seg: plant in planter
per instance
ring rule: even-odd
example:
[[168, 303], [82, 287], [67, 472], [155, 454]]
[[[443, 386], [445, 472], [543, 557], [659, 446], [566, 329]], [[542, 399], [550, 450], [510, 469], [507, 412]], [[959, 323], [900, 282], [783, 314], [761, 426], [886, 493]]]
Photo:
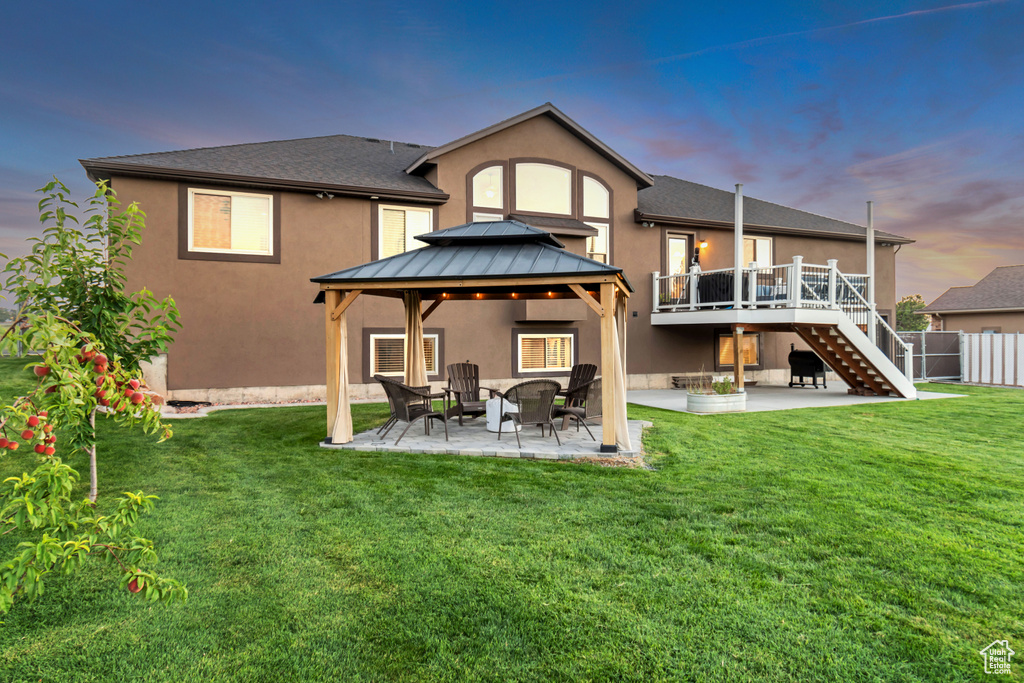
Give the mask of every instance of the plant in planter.
[[687, 389], [687, 411], [697, 413], [713, 413], [736, 412], [744, 411], [746, 407], [746, 393], [738, 392], [732, 382], [732, 378], [728, 376], [717, 379], [706, 375], [702, 367], [700, 375], [689, 383]]

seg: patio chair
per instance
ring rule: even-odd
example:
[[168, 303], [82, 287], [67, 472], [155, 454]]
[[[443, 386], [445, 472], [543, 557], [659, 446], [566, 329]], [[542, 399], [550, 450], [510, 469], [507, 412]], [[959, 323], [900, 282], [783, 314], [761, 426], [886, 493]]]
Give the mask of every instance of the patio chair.
[[[475, 418], [486, 413], [485, 401], [481, 400], [480, 396], [481, 390], [488, 390], [490, 399], [495, 396], [496, 390], [488, 387], [480, 387], [479, 370], [479, 365], [466, 362], [447, 365], [448, 385], [444, 390], [446, 397], [446, 417], [458, 416], [459, 425], [463, 426], [463, 416]], [[453, 400], [455, 404], [449, 408], [447, 404]]]
[[577, 364], [572, 367], [570, 376], [567, 387], [563, 390], [559, 391], [557, 395], [566, 398], [565, 405], [572, 405], [569, 398], [569, 394], [573, 393], [581, 386], [593, 380], [596, 376], [597, 368], [596, 364]]
[[[390, 415], [388, 419], [377, 431], [378, 436], [385, 433], [396, 423], [394, 404], [390, 393], [385, 388], [385, 394], [389, 405]], [[373, 379], [383, 384], [382, 380], [387, 379], [378, 374], [373, 376]]]
[[574, 419], [577, 424], [577, 432], [581, 423], [594, 441], [596, 440], [588, 425], [587, 420], [602, 417], [602, 379], [598, 378], [577, 387], [575, 391], [569, 393], [564, 406], [554, 406], [554, 417], [563, 416], [563, 430], [568, 419]]
[[382, 385], [388, 396], [393, 413], [394, 423], [383, 433], [382, 438], [386, 437], [388, 432], [399, 422], [409, 423], [395, 442], [396, 447], [414, 422], [422, 418], [425, 425], [425, 433], [429, 436], [431, 419], [439, 419], [444, 426], [446, 442], [448, 440], [447, 421], [444, 411], [435, 411], [432, 406], [431, 400], [443, 398], [443, 393], [432, 394], [429, 387], [412, 387], [392, 379], [379, 375], [375, 377]]
[[[560, 447], [560, 440], [555, 429], [552, 416], [555, 396], [561, 387], [555, 380], [530, 380], [514, 386], [504, 393], [496, 392], [498, 396], [514, 406], [518, 412], [509, 411], [504, 414], [499, 422], [498, 438], [500, 441], [502, 426], [507, 419], [520, 426], [534, 424], [541, 426], [541, 435], [544, 436], [544, 426], [548, 424]], [[522, 448], [518, 429], [515, 430], [518, 446]]]

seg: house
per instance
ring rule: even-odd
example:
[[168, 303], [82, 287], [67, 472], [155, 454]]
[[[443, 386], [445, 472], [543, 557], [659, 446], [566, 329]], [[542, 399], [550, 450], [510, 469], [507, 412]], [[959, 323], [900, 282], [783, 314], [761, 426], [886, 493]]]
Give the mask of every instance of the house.
[[[867, 278], [869, 237], [864, 227], [755, 199], [744, 200], [741, 230], [735, 231], [733, 193], [666, 176], [645, 173], [549, 103], [438, 147], [343, 135], [81, 160], [91, 180], [108, 179], [122, 201], [138, 201], [147, 214], [147, 229], [127, 268], [128, 284], [176, 298], [184, 324], [166, 358], [156, 359], [147, 376], [171, 398], [187, 400], [288, 400], [323, 398], [325, 357], [322, 311], [311, 304], [318, 289], [309, 279], [424, 246], [417, 236], [466, 223], [511, 219], [551, 233], [570, 252], [622, 268], [635, 289], [629, 303], [626, 371], [630, 388], [670, 388], [672, 375], [732, 371], [738, 349], [748, 378], [786, 383], [790, 343], [815, 349], [856, 391], [908, 394], [899, 348], [886, 324], [895, 311], [895, 247], [911, 240], [883, 232], [874, 233], [874, 278]], [[581, 300], [490, 301], [486, 306], [455, 300], [436, 310], [424, 330], [429, 380], [443, 382], [446, 363], [469, 360], [478, 363], [489, 385], [507, 385], [522, 378], [567, 375], [574, 362], [598, 362], [598, 316]], [[381, 396], [373, 374], [403, 374], [403, 301], [361, 298], [348, 309], [349, 370], [352, 398]], [[733, 278], [735, 237], [741, 236], [743, 275]], [[734, 300], [738, 280], [744, 291]]]
[[950, 288], [927, 306], [917, 312], [932, 315], [933, 326], [937, 320], [939, 325], [936, 329], [974, 333], [1003, 333], [1024, 332], [1024, 265], [999, 266], [974, 285]]

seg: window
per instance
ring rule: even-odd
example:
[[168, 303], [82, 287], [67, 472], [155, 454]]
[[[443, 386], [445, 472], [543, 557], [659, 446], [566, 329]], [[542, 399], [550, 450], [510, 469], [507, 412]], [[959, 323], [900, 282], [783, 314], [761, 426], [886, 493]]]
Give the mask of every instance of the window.
[[518, 369], [519, 373], [560, 371], [570, 371], [573, 364], [573, 356], [574, 334], [518, 334]]
[[516, 210], [532, 212], [565, 215], [572, 215], [572, 170], [564, 167], [541, 163], [526, 162], [516, 164], [515, 177], [515, 198]]
[[609, 192], [599, 181], [594, 178], [585, 176], [583, 180], [583, 192], [584, 196], [583, 205], [583, 216], [590, 218], [609, 218], [610, 213], [609, 208], [609, 200], [610, 196]]
[[598, 230], [598, 235], [591, 236], [587, 238], [587, 256], [592, 259], [600, 261], [604, 263], [608, 263], [608, 238], [609, 228], [608, 224], [588, 222], [588, 225]]
[[379, 210], [379, 258], [385, 258], [426, 246], [423, 242], [415, 239], [416, 236], [432, 231], [433, 209], [390, 206], [380, 205]]
[[483, 169], [474, 175], [472, 183], [472, 202], [474, 207], [504, 209], [503, 196], [503, 168], [499, 165]]
[[667, 270], [666, 275], [684, 275], [689, 272], [690, 264], [690, 237], [683, 235], [669, 234], [666, 238], [666, 262]]
[[771, 238], [754, 237], [748, 237], [744, 236], [744, 264], [745, 268], [750, 262], [755, 262], [758, 268], [766, 268], [773, 265], [772, 254], [772, 242]]
[[[734, 338], [731, 332], [722, 332], [717, 334], [717, 364], [719, 368], [727, 367], [732, 368], [734, 364]], [[744, 333], [742, 347], [743, 367], [760, 366], [760, 333]]]
[[188, 251], [263, 256], [274, 256], [273, 211], [273, 196], [258, 194], [189, 188], [188, 193]]
[[505, 220], [504, 219], [503, 215], [498, 214], [494, 214], [474, 212], [472, 218], [473, 222], [492, 222]]
[[[405, 334], [370, 334], [370, 356], [371, 376], [378, 374], [386, 376], [403, 376], [405, 371]], [[432, 375], [437, 374], [438, 360], [438, 334], [424, 334], [423, 340], [427, 374]]]

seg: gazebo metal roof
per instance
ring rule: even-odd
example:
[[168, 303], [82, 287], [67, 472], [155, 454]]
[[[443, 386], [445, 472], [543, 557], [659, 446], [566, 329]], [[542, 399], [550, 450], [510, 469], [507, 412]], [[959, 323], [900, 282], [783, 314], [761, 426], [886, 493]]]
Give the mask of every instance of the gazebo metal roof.
[[619, 275], [627, 288], [632, 289], [620, 268], [565, 251], [561, 242], [549, 233], [513, 220], [493, 222], [475, 222], [416, 236], [428, 246], [311, 279], [320, 285], [333, 283], [351, 285], [370, 282], [405, 282], [447, 280], [520, 280], [539, 277]]

